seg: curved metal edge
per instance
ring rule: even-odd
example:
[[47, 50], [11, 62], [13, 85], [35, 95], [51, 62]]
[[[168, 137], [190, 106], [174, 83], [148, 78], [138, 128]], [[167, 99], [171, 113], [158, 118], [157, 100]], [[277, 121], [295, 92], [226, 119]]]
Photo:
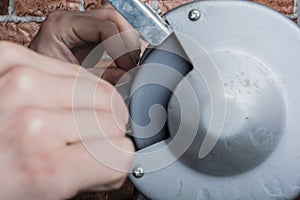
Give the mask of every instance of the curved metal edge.
[[[241, 194], [247, 190], [247, 188], [258, 193], [264, 191], [256, 191], [254, 190], [258, 185], [250, 184], [243, 188], [244, 184], [240, 184], [239, 185], [240, 181], [234, 180], [230, 177], [224, 178], [220, 182], [228, 184], [228, 185], [233, 184], [237, 186], [234, 188], [230, 188], [225, 194], [219, 191], [215, 191], [215, 193], [211, 193], [207, 188], [216, 188], [219, 184], [217, 180], [219, 179], [206, 176], [201, 174], [195, 175], [195, 172], [191, 171], [190, 169], [183, 166], [178, 162], [161, 171], [156, 173], [156, 175], [152, 174], [147, 174], [142, 178], [138, 180], [131, 177], [132, 180], [137, 187], [145, 192], [144, 194], [150, 198], [157, 199], [167, 199], [163, 197], [163, 195], [172, 192], [178, 192], [178, 197], [177, 194], [173, 194], [175, 197], [172, 199], [184, 199], [183, 195], [188, 193], [194, 197], [193, 199], [228, 199], [223, 197], [223, 195], [228, 197], [228, 193], [240, 190]], [[250, 182], [258, 179], [259, 174], [264, 187], [262, 189], [268, 192], [276, 192], [277, 187], [280, 189], [281, 185], [278, 181], [277, 177], [269, 177], [267, 176], [269, 172], [263, 172], [260, 174], [256, 171], [261, 170], [262, 166], [260, 169], [256, 170], [255, 177], [249, 175], [249, 173], [235, 178], [246, 180]], [[272, 14], [277, 18], [281, 17], [280, 22], [285, 23], [287, 28], [288, 28], [296, 34], [300, 33], [299, 29], [295, 23], [285, 18], [279, 13], [270, 9], [268, 12], [272, 18]], [[239, 194], [230, 193], [232, 199], [255, 199], [255, 193], [252, 193], [248, 196], [244, 198], [240, 198]], [[163, 188], [165, 192], [158, 194], [152, 194], [149, 189], [150, 184], [154, 191], [161, 192], [161, 187], [167, 185], [172, 185], [172, 190], [167, 190], [170, 188]], [[185, 185], [184, 184], [185, 182], [189, 182], [196, 183], [192, 184], [198, 187], [198, 191], [193, 190]], [[266, 12], [266, 7], [262, 6], [255, 5], [257, 9], [258, 7], [262, 11]], [[188, 180], [185, 175], [193, 173], [195, 176]], [[268, 185], [268, 182], [264, 182], [271, 178], [275, 185]], [[280, 145], [286, 147], [288, 142], [291, 142], [291, 140], [287, 141], [283, 141], [284, 145]], [[276, 171], [271, 167], [269, 169], [273, 175]], [[210, 181], [203, 183], [203, 179], [211, 179]], [[285, 174], [292, 173], [287, 168]], [[279, 157], [281, 156], [277, 151], [275, 157]], [[244, 2], [251, 4], [251, 7], [255, 4], [250, 2]], [[286, 160], [290, 159], [291, 155], [284, 159]], [[274, 191], [271, 190], [271, 186], [275, 187]], [[185, 180], [185, 181], [180, 178], [181, 174]], [[280, 163], [280, 167], [284, 165], [284, 163]], [[272, 198], [269, 195], [265, 198]], [[295, 196], [296, 191], [292, 192]], [[283, 182], [282, 184], [287, 184], [287, 182]], [[268, 195], [265, 192], [264, 195]], [[184, 198], [187, 199], [192, 199], [190, 198]], [[293, 145], [295, 146], [295, 141]], [[156, 184], [159, 182], [161, 184]], [[222, 189], [224, 187], [223, 183]]]

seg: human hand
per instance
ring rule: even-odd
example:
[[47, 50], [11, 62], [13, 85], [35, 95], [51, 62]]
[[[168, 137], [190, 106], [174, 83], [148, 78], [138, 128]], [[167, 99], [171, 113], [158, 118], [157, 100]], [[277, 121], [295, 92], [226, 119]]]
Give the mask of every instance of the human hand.
[[[80, 64], [92, 49], [101, 42], [105, 41], [103, 44], [108, 53], [115, 61], [118, 67], [126, 71], [136, 66], [140, 58], [140, 43], [138, 34], [131, 26], [110, 4], [107, 3], [99, 8], [91, 11], [83, 12], [72, 12], [58, 11], [51, 13], [43, 23], [39, 32], [33, 40], [30, 46], [30, 48], [39, 53], [76, 64]], [[114, 40], [107, 41], [110, 36], [114, 36]], [[103, 55], [99, 55], [100, 58]]]
[[[37, 54], [21, 46], [6, 42], [0, 42], [0, 49], [0, 119], [1, 123], [0, 132], [0, 184], [1, 188], [0, 199], [19, 199], [26, 200], [41, 199], [45, 200], [52, 199], [66, 199], [73, 196], [79, 191], [94, 187], [112, 189], [121, 186], [126, 176], [126, 171], [130, 168], [133, 158], [133, 146], [130, 140], [125, 137], [124, 132], [125, 126], [128, 120], [128, 112], [123, 100], [111, 85], [105, 81], [97, 78], [76, 65], [67, 63]], [[96, 160], [93, 156], [97, 157], [100, 161]]]

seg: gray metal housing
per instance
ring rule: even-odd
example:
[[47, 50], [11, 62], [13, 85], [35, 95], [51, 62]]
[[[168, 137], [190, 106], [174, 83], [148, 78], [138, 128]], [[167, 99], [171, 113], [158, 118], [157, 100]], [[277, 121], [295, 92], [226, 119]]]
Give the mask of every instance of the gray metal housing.
[[[135, 186], [149, 199], [160, 200], [190, 199], [221, 200], [227, 199], [234, 200], [241, 199], [248, 200], [294, 199], [300, 192], [300, 136], [299, 132], [300, 112], [300, 94], [298, 90], [300, 71], [299, 57], [300, 53], [300, 30], [295, 24], [280, 14], [266, 7], [247, 1], [199, 1], [180, 7], [167, 14], [166, 18], [182, 43], [185, 51], [189, 56], [198, 54], [193, 44], [181, 39], [180, 35], [186, 35], [199, 44], [205, 49], [210, 58], [214, 62], [223, 81], [227, 113], [222, 134], [220, 139], [211, 153], [203, 159], [199, 159], [198, 152], [203, 136], [207, 127], [211, 105], [202, 103], [209, 102], [209, 91], [199, 73], [195, 70], [205, 66], [210, 66], [205, 57], [195, 58], [193, 63], [194, 67], [187, 75], [185, 69], [189, 68], [188, 62], [177, 65], [179, 61], [173, 61], [153, 50], [143, 61], [147, 66], [140, 69], [133, 84], [133, 91], [138, 88], [140, 83], [146, 80], [150, 82], [164, 82], [167, 76], [162, 72], [151, 70], [151, 62], [160, 63], [172, 67], [176, 66], [181, 74], [185, 76], [194, 89], [200, 107], [193, 109], [202, 114], [196, 140], [181, 158], [163, 168], [153, 171], [150, 166], [161, 161], [159, 156], [150, 160], [145, 160], [142, 154], [154, 152], [167, 146], [175, 135], [178, 118], [178, 110], [184, 114], [186, 110], [179, 107], [173, 96], [168, 104], [167, 119], [169, 138], [141, 149], [135, 161], [134, 166], [143, 166], [145, 174], [140, 178], [130, 177]], [[149, 102], [159, 98], [164, 93], [156, 93], [156, 89], [149, 87], [144, 97], [131, 101], [131, 112], [139, 116], [140, 123], [149, 121], [149, 116], [140, 114], [144, 105], [150, 108]], [[190, 92], [184, 89], [186, 84], [177, 79], [177, 87], [173, 90], [186, 99], [188, 105]], [[193, 9], [201, 10], [201, 18], [197, 21], [189, 21], [188, 14]], [[184, 124], [188, 124], [193, 120], [192, 116], [181, 119]], [[173, 151], [165, 152], [165, 159], [174, 156]], [[139, 137], [138, 129], [132, 125], [133, 134]], [[189, 109], [195, 104], [191, 104], [185, 108]], [[189, 134], [189, 127], [185, 133]], [[193, 115], [193, 110], [188, 110]]]

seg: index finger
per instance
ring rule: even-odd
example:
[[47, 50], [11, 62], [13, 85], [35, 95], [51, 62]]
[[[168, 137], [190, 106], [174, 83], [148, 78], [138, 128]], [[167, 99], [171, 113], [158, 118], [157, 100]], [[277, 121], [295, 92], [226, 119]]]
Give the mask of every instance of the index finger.
[[98, 82], [98, 78], [90, 73], [84, 70], [80, 70], [80, 74], [78, 74], [78, 70], [82, 68], [77, 65], [65, 62], [52, 58], [39, 54], [20, 45], [11, 42], [7, 42], [1, 41], [0, 44], [0, 61], [1, 59], [0, 68], [0, 76], [7, 72], [12, 70], [14, 68], [22, 66], [28, 68], [36, 70], [47, 74], [63, 76], [72, 77], [84, 77], [91, 80]]
[[139, 61], [140, 57], [140, 52], [141, 46], [140, 37], [138, 33], [115, 9], [109, 4], [105, 4], [105, 5], [98, 9], [93, 10], [88, 12], [88, 16], [89, 15], [101, 20], [107, 20], [111, 21], [115, 24], [116, 24], [118, 28], [121, 33], [120, 35], [122, 38], [124, 42], [130, 51], [126, 54], [129, 54], [133, 59], [136, 64]]
[[70, 183], [77, 183], [72, 186], [76, 186], [75, 190], [80, 190], [90, 188], [101, 185], [107, 185], [107, 183], [115, 182], [116, 186], [118, 181], [122, 181], [125, 177], [127, 173], [130, 169], [134, 156], [134, 150], [132, 142], [128, 139], [124, 137], [121, 138], [115, 138], [108, 141], [103, 139], [91, 141], [88, 141], [83, 144], [80, 143], [73, 145], [68, 146], [60, 151], [58, 156], [64, 161], [62, 165], [62, 171], [66, 173], [62, 174]]

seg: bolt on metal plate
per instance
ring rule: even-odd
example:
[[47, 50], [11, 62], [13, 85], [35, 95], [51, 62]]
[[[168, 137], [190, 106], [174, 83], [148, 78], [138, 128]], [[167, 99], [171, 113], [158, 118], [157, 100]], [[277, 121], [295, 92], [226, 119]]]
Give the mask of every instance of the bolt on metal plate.
[[189, 18], [191, 21], [195, 21], [199, 20], [201, 16], [201, 12], [197, 9], [192, 9], [189, 13]]
[[134, 177], [139, 178], [143, 177], [144, 173], [144, 169], [140, 166], [136, 166], [138, 167], [133, 168], [132, 172]]

